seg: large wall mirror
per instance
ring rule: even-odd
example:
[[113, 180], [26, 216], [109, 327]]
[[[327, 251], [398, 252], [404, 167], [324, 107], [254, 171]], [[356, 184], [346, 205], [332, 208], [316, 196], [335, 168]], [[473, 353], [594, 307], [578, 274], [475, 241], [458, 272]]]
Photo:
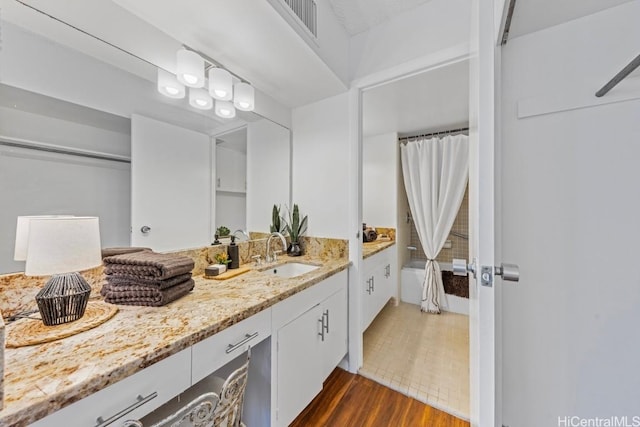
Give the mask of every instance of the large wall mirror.
[[[158, 93], [153, 58], [174, 56], [179, 41], [155, 43], [158, 50], [167, 49], [162, 55], [121, 50], [117, 40], [99, 40], [14, 1], [3, 1], [0, 83], [0, 231], [0, 274], [24, 270], [24, 264], [13, 260], [16, 219], [18, 215], [67, 214], [100, 216], [102, 246], [145, 245], [159, 251], [175, 250], [211, 244], [216, 227], [221, 225], [250, 232], [268, 233], [273, 203], [283, 205], [290, 203], [290, 171], [291, 144], [289, 128], [255, 112], [239, 112], [234, 119], [221, 119], [212, 112], [192, 108], [187, 99], [172, 100]], [[129, 37], [150, 37], [159, 32], [139, 24], [139, 32]], [[81, 29], [91, 34], [91, 24]], [[145, 224], [151, 231], [142, 232]]]

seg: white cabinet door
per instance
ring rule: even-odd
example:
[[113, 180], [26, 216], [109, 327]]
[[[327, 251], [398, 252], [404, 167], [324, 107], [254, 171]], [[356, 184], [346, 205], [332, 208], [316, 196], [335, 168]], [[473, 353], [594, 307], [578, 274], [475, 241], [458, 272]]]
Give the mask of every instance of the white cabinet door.
[[321, 304], [322, 314], [325, 317], [324, 342], [321, 337], [323, 372], [323, 380], [327, 377], [340, 362], [347, 353], [347, 330], [348, 326], [347, 313], [347, 293], [345, 287], [331, 296]]
[[217, 146], [216, 151], [216, 190], [220, 191], [237, 192], [246, 192], [246, 156], [244, 153], [224, 147]]
[[133, 246], [150, 247], [158, 252], [205, 246], [210, 243], [211, 192], [211, 165], [210, 156], [211, 144], [209, 136], [196, 132], [134, 114], [132, 118], [131, 155], [132, 160], [131, 169], [132, 190], [131, 195], [131, 215], [132, 231], [131, 242]]
[[387, 303], [391, 297], [395, 294], [394, 288], [395, 284], [393, 266], [391, 259], [392, 252], [388, 249], [364, 260], [365, 271], [363, 285], [362, 331], [366, 330], [373, 320]]
[[322, 389], [322, 360], [319, 356], [322, 313], [320, 305], [318, 304], [298, 317], [282, 327], [277, 332], [277, 398], [276, 417], [278, 426], [287, 426]]

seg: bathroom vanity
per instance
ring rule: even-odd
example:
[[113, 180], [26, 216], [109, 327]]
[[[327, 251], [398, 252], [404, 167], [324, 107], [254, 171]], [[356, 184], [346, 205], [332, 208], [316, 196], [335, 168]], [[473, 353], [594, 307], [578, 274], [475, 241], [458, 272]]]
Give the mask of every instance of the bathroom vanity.
[[375, 241], [370, 243], [365, 243], [363, 249], [364, 264], [361, 331], [364, 332], [375, 318], [393, 296], [397, 299], [397, 261], [395, 241]]
[[[5, 350], [5, 407], [0, 413], [0, 426], [118, 426], [128, 419], [138, 419], [243, 354], [252, 345], [251, 376], [257, 386], [247, 392], [247, 417], [254, 420], [253, 425], [287, 426], [322, 388], [322, 383], [347, 353], [347, 258], [321, 261], [319, 268], [292, 278], [278, 277], [266, 271], [254, 270], [232, 279], [218, 281], [197, 277], [194, 292], [168, 306], [156, 308], [119, 306], [120, 311], [113, 319], [96, 328], [65, 339], [35, 346]], [[320, 260], [304, 257], [297, 262], [316, 263]]]

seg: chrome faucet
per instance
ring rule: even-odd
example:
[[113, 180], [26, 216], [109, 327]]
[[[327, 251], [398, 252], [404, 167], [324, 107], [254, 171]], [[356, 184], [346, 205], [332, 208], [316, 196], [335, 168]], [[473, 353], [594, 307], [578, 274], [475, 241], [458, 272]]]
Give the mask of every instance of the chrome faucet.
[[250, 236], [244, 231], [245, 230], [239, 229], [235, 231], [231, 234], [237, 237], [236, 234], [239, 233], [245, 236], [246, 240], [250, 240]]
[[273, 262], [277, 261], [277, 254], [283, 251], [270, 251], [271, 246], [271, 242], [274, 237], [279, 237], [282, 244], [283, 250], [286, 250], [287, 246], [286, 240], [282, 234], [278, 232], [272, 232], [267, 241], [266, 250], [266, 262]]

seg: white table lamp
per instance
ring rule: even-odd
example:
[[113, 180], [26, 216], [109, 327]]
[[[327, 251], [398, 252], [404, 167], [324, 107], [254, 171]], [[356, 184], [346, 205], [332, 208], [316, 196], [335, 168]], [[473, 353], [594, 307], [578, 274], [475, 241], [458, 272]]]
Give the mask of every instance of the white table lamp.
[[78, 272], [100, 265], [102, 261], [98, 217], [60, 217], [38, 218], [33, 217], [29, 219], [26, 253], [25, 275], [30, 276], [53, 275], [35, 297], [45, 325], [55, 325], [70, 322], [81, 318], [84, 314], [91, 290], [90, 286]]

